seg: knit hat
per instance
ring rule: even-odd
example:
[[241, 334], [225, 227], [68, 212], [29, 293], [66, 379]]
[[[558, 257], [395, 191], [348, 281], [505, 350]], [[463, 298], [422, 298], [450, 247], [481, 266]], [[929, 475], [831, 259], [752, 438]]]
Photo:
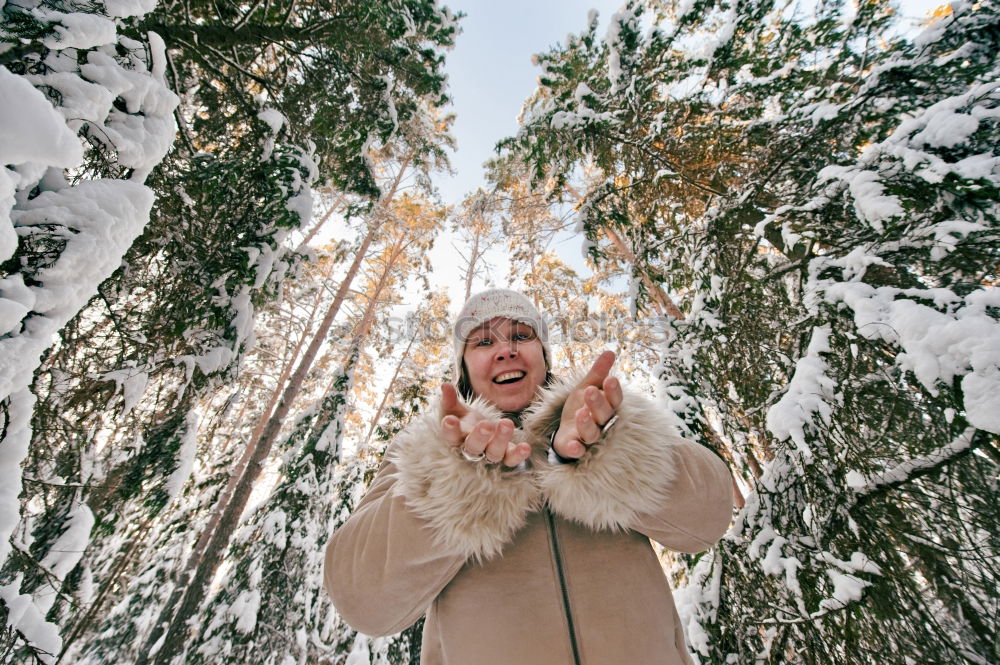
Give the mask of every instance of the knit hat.
[[504, 317], [530, 325], [534, 330], [542, 345], [546, 368], [550, 369], [551, 353], [548, 341], [548, 325], [529, 299], [522, 294], [508, 289], [490, 289], [471, 296], [463, 307], [454, 324], [455, 380], [456, 385], [462, 374], [462, 364], [466, 341], [470, 333], [479, 326], [495, 317]]

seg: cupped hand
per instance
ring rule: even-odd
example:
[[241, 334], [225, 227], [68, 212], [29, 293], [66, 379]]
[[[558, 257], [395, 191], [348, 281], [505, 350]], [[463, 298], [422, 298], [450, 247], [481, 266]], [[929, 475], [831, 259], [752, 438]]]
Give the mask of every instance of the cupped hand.
[[442, 399], [442, 427], [445, 437], [449, 444], [462, 450], [470, 456], [475, 457], [481, 454], [485, 455], [484, 461], [509, 467], [516, 467], [530, 457], [531, 447], [525, 442], [514, 444], [512, 440], [515, 424], [509, 419], [489, 420], [469, 409], [459, 400], [456, 388], [453, 384], [447, 383], [441, 385]]
[[616, 358], [614, 352], [606, 351], [599, 356], [583, 379], [571, 392], [564, 405], [559, 429], [554, 439], [553, 447], [560, 458], [577, 459], [583, 456], [589, 446], [598, 441], [602, 436], [601, 428], [613, 417], [623, 401], [623, 395], [620, 383], [617, 379], [608, 376]]

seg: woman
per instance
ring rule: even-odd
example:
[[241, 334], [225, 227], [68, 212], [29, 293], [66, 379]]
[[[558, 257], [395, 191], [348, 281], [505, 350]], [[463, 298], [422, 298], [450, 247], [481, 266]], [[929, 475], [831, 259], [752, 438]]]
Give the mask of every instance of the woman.
[[713, 546], [728, 526], [732, 511], [730, 478], [725, 464], [708, 449], [678, 437], [663, 409], [608, 376], [615, 354], [604, 352], [582, 378], [552, 380], [546, 326], [531, 303], [520, 293], [497, 289], [471, 297], [455, 325], [458, 386], [442, 385], [440, 401], [414, 420], [395, 439], [366, 497], [327, 545], [325, 583], [340, 615], [361, 633], [383, 636], [404, 630], [426, 612], [421, 665], [601, 665], [636, 662], [645, 665], [690, 663], [671, 593], [649, 538], [679, 552], [698, 552]]

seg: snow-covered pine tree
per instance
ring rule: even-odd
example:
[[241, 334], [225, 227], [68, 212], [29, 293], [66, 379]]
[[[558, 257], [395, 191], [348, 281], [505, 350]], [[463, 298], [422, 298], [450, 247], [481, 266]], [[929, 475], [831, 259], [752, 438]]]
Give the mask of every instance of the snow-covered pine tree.
[[442, 162], [441, 143], [447, 139], [448, 122], [433, 122], [433, 109], [425, 104], [420, 113], [401, 125], [395, 139], [377, 150], [373, 164], [381, 164], [386, 171], [382, 197], [366, 216], [364, 237], [352, 263], [296, 367], [284, 386], [278, 387], [282, 395], [263, 428], [255, 431], [214, 511], [217, 516], [207, 523], [175, 586], [175, 592], [163, 607], [161, 613], [139, 654], [139, 662], [147, 662], [155, 653], [156, 662], [167, 663], [187, 646], [188, 619], [197, 613], [246, 506], [253, 488], [309, 373], [360, 268], [384, 238], [390, 256], [389, 271], [402, 256], [431, 240], [431, 234], [418, 241], [415, 231], [428, 231], [437, 224], [433, 215], [418, 219], [396, 219], [395, 205], [405, 205], [413, 196], [407, 195], [396, 201], [396, 195], [402, 180], [414, 172], [419, 183], [430, 183], [425, 172]]
[[332, 490], [336, 478], [346, 410], [351, 400], [354, 367], [358, 360], [360, 338], [351, 342], [345, 367], [333, 372], [327, 393], [297, 423], [278, 451], [283, 455], [277, 485], [236, 534], [228, 554], [232, 567], [222, 581], [222, 586], [199, 617], [200, 633], [189, 645], [183, 663], [216, 663], [223, 659], [272, 665], [312, 662], [329, 657], [328, 650], [333, 625], [330, 602], [322, 583], [323, 548], [335, 506]]
[[[282, 239], [310, 212], [309, 185], [319, 159], [328, 178], [366, 196], [373, 195], [371, 166], [362, 148], [394, 133], [421, 100], [441, 104], [440, 50], [455, 33], [454, 17], [430, 2], [384, 3], [352, 16], [347, 31], [306, 29], [302, 23], [325, 21], [321, 8], [288, 7], [265, 17], [258, 7], [235, 7], [209, 17], [205, 6], [189, 5], [186, 12], [121, 1], [107, 6], [62, 4], [58, 11], [23, 3], [4, 7], [3, 38], [4, 96], [27, 99], [4, 116], [6, 161], [22, 172], [4, 181], [25, 239], [3, 255], [4, 322], [11, 324], [2, 341], [19, 362], [4, 365], [26, 386], [38, 354], [32, 345], [70, 321], [36, 377], [37, 409], [29, 392], [4, 403], [11, 443], [5, 446], [4, 473], [15, 474], [5, 488], [3, 543], [16, 524], [17, 557], [4, 572], [4, 580], [26, 570], [25, 589], [59, 586], [59, 576], [41, 575], [36, 563], [72, 537], [76, 557], [89, 545], [80, 535], [95, 520], [103, 542], [93, 542], [79, 567], [65, 556], [58, 563], [67, 593], [77, 584], [107, 599], [94, 571], [115, 570], [139, 552], [127, 530], [142, 527], [180, 491], [193, 466], [193, 416], [198, 403], [212, 401], [218, 378], [231, 378], [252, 339], [253, 309], [272, 297], [293, 266]], [[91, 145], [74, 190], [94, 194], [93, 219], [99, 218], [100, 205], [116, 199], [121, 206], [104, 212], [122, 222], [87, 255], [92, 230], [78, 220], [44, 219], [48, 198], [72, 196], [55, 167], [76, 165], [74, 130]], [[339, 61], [340, 75], [294, 87], [287, 84], [306, 50], [321, 69]], [[5, 587], [24, 620], [50, 646], [59, 633], [26, 610], [19, 579]], [[43, 505], [45, 510], [18, 523], [19, 464], [28, 453], [32, 486], [22, 505]], [[53, 605], [51, 618], [75, 629], [95, 621], [94, 607], [85, 607], [77, 622], [65, 595]], [[175, 99], [164, 81], [182, 93], [181, 146], [164, 165], [149, 174], [173, 140]], [[44, 90], [69, 119], [70, 131], [58, 131], [57, 119], [10, 71]], [[143, 180], [163, 195], [145, 235], [121, 258], [147, 220], [151, 195]], [[349, 44], [356, 38], [370, 46], [377, 35], [391, 56], [374, 60]], [[292, 57], [279, 58], [258, 49], [260, 34], [288, 38], [270, 43]], [[240, 22], [257, 33], [230, 31], [228, 52], [222, 53], [212, 39]], [[201, 41], [193, 45], [177, 25], [193, 21]], [[33, 311], [40, 274], [52, 288]], [[22, 632], [8, 634], [15, 645], [33, 640]], [[303, 137], [322, 135], [321, 145], [310, 148]], [[71, 266], [73, 256], [89, 261], [84, 271]], [[109, 178], [122, 178], [122, 192], [116, 192]], [[277, 107], [294, 111], [291, 123]], [[7, 269], [19, 260], [20, 277]], [[305, 92], [326, 103], [314, 106]], [[37, 156], [23, 148], [35, 141]], [[60, 224], [78, 235], [59, 234]]]
[[[720, 547], [699, 557], [676, 556], [673, 572], [684, 590], [677, 596], [690, 643], [703, 663], [991, 662], [996, 660], [997, 571], [998, 366], [997, 224], [1000, 177], [998, 123], [997, 6], [954, 2], [916, 37], [894, 30], [892, 4], [873, 0], [859, 3], [819, 2], [811, 14], [763, 2], [631, 3], [613, 18], [604, 40], [596, 34], [596, 15], [585, 33], [541, 56], [542, 83], [528, 104], [521, 133], [507, 142], [543, 177], [572, 182], [581, 163], [604, 174], [585, 194], [583, 222], [596, 259], [602, 257], [602, 229], [611, 226], [630, 244], [635, 275], [665, 286], [684, 312], [659, 372], [664, 396], [690, 434], [732, 461], [748, 499]], [[648, 282], [635, 279], [637, 306], [649, 299]]]
[[[93, 443], [86, 429], [74, 430], [66, 444], [41, 451], [33, 445], [40, 432], [33, 415], [41, 387], [34, 377], [59, 332], [94, 297], [100, 284], [118, 268], [127, 249], [148, 223], [155, 193], [144, 182], [170, 146], [173, 133], [172, 112], [178, 100], [165, 83], [164, 42], [152, 32], [133, 39], [121, 31], [149, 10], [141, 2], [118, 2], [105, 5], [69, 1], [53, 6], [30, 2], [3, 6], [0, 28], [0, 95], [5, 100], [0, 115], [0, 344], [0, 552], [0, 615], [4, 620], [3, 651], [12, 657], [53, 662], [63, 646], [56, 622], [79, 598], [85, 602], [93, 587], [90, 567], [80, 564], [97, 519], [87, 500], [86, 482], [103, 471], [91, 464]], [[51, 382], [64, 387], [66, 377], [53, 377]]]
[[315, 259], [298, 267], [295, 279], [284, 282], [280, 300], [261, 309], [255, 328], [259, 342], [247, 355], [240, 372], [215, 394], [215, 403], [203, 408], [205, 425], [199, 435], [201, 448], [190, 486], [161, 520], [134, 520], [142, 524], [137, 537], [129, 538], [125, 553], [136, 560], [129, 562], [121, 554], [114, 564], [115, 575], [104, 578], [96, 600], [70, 629], [71, 650], [64, 657], [79, 663], [132, 662], [152, 631], [153, 624], [175, 590], [178, 577], [198, 539], [205, 530], [243, 452], [244, 442], [258, 435], [253, 432], [269, 414], [260, 412], [276, 392], [279, 397], [285, 380], [317, 322], [319, 308], [330, 298], [324, 283], [345, 262], [345, 248], [338, 244], [330, 254], [320, 251]]
[[[239, 533], [228, 553], [233, 569], [205, 609], [204, 628], [188, 649], [185, 662], [215, 662], [220, 654], [243, 661], [256, 659], [265, 663], [306, 662], [322, 658], [332, 659], [344, 646], [322, 582], [323, 547], [334, 525], [331, 518], [339, 512], [333, 498], [344, 479], [342, 442], [348, 423], [348, 406], [355, 400], [353, 385], [363, 347], [368, 343], [379, 314], [397, 296], [399, 285], [419, 276], [428, 247], [445, 215], [411, 194], [400, 198], [387, 213], [394, 218], [385, 227], [380, 248], [369, 257], [359, 299], [363, 312], [345, 349], [331, 349], [345, 363], [332, 373], [333, 379], [314, 406], [302, 415], [280, 448], [283, 459], [277, 484]], [[401, 640], [381, 640], [391, 662], [409, 662], [409, 633]], [[360, 481], [351, 471], [346, 476], [354, 482]], [[376, 378], [371, 376], [362, 378], [368, 384]]]

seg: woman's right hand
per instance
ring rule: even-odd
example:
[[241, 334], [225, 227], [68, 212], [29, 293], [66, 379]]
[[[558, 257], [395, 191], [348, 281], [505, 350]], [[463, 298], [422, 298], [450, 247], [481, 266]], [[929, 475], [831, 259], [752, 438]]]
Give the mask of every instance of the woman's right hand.
[[514, 424], [510, 419], [488, 420], [467, 408], [459, 399], [456, 388], [453, 384], [447, 383], [441, 385], [442, 399], [442, 429], [449, 444], [460, 449], [473, 458], [483, 454], [486, 462], [494, 464], [500, 463], [508, 467], [515, 467], [527, 460], [531, 453], [531, 447], [527, 442], [513, 443]]

